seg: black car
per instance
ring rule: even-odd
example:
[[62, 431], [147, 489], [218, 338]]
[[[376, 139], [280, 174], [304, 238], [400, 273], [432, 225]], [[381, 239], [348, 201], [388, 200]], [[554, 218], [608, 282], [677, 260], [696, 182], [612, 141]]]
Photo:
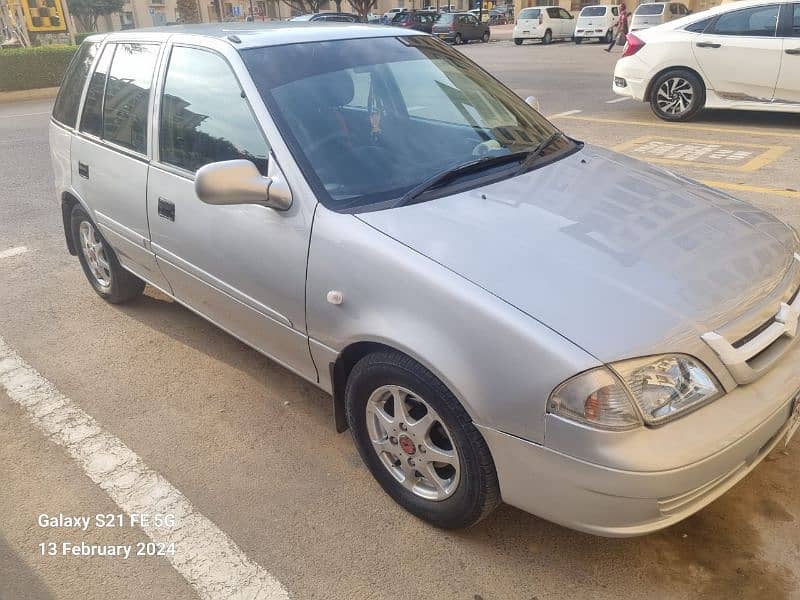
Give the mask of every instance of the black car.
[[393, 26], [402, 27], [431, 33], [434, 22], [438, 14], [434, 11], [422, 11], [412, 10], [410, 11], [403, 11], [396, 14], [390, 24]]
[[352, 22], [354, 23], [363, 22], [363, 19], [359, 16], [351, 13], [333, 12], [326, 12], [322, 13], [318, 13], [302, 15], [291, 18], [290, 21], [311, 21], [316, 22], [320, 21], [331, 22]]
[[472, 14], [468, 13], [440, 13], [437, 17], [432, 29], [432, 33], [436, 36], [445, 41], [451, 42], [457, 45], [475, 40], [480, 40], [483, 42], [488, 42], [490, 38], [490, 32], [489, 23], [481, 22]]

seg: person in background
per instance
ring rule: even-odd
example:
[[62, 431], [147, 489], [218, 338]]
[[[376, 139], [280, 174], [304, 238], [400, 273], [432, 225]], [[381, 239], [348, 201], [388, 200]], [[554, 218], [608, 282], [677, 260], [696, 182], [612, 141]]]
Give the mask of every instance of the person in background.
[[612, 48], [617, 44], [624, 45], [628, 30], [628, 17], [625, 3], [621, 3], [619, 7], [618, 34], [611, 42], [609, 46], [604, 50], [610, 53]]

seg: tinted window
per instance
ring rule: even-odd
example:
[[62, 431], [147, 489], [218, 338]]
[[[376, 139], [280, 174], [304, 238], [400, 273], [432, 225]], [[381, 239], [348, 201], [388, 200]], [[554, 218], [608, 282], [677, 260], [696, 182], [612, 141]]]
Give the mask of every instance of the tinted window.
[[685, 27], [686, 31], [697, 33], [702, 33], [708, 26], [712, 20], [712, 18], [707, 18], [691, 24]]
[[236, 79], [226, 61], [222, 57], [207, 51], [176, 46], [172, 51], [167, 72], [162, 100], [160, 127], [160, 161], [194, 172], [202, 166], [213, 162], [237, 159], [249, 159], [266, 175], [268, 146]]
[[585, 7], [580, 13], [579, 17], [598, 17], [606, 15], [606, 7], [600, 6]]
[[643, 4], [638, 7], [635, 12], [635, 15], [662, 15], [664, 8], [664, 4]]
[[560, 18], [565, 19], [570, 19], [572, 18], [570, 13], [563, 9], [559, 9], [559, 12]]
[[102, 120], [102, 105], [106, 82], [106, 78], [114, 51], [114, 45], [112, 44], [105, 47], [95, 69], [90, 81], [84, 104], [83, 114], [81, 120], [81, 131], [100, 137], [103, 129]]
[[730, 35], [768, 37], [775, 37], [778, 18], [779, 8], [776, 4], [771, 6], [762, 6], [730, 12], [719, 16], [711, 32], [720, 35]]
[[76, 122], [80, 99], [89, 70], [97, 52], [98, 43], [92, 42], [84, 42], [69, 65], [54, 106], [53, 113], [54, 119], [73, 128]]
[[103, 114], [103, 138], [107, 140], [140, 153], [147, 153], [147, 127], [150, 90], [159, 46], [154, 44], [123, 43], [117, 45], [107, 83]]
[[529, 9], [525, 9], [521, 11], [519, 15], [519, 19], [538, 19], [540, 15], [541, 9], [535, 8], [531, 8]]
[[551, 18], [555, 19], [559, 18], [559, 12], [557, 8], [547, 8], [547, 13]]
[[790, 24], [790, 30], [789, 34], [793, 37], [800, 37], [800, 4], [794, 4], [790, 9], [791, 13]]
[[454, 15], [447, 13], [442, 13], [436, 18], [436, 22], [443, 25], [452, 23]]

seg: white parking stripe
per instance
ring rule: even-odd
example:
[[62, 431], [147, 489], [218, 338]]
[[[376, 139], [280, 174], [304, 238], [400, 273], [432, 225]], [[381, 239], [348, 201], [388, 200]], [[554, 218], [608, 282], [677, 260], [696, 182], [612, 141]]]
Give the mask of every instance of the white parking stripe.
[[0, 115], [0, 118], [13, 118], [33, 116], [49, 115], [52, 114], [48, 111], [46, 112], [26, 113], [22, 114]]
[[618, 98], [606, 101], [607, 104], [613, 104], [627, 101], [631, 99], [632, 98], [626, 97], [621, 97], [619, 98]]
[[14, 247], [0, 252], [0, 259], [8, 258], [20, 255], [27, 252], [28, 248], [24, 246], [20, 246], [18, 247]]
[[65, 448], [90, 478], [102, 488], [126, 514], [174, 514], [178, 523], [173, 527], [142, 526], [142, 530], [156, 543], [175, 544], [176, 554], [167, 557], [175, 568], [195, 590], [200, 597], [207, 600], [239, 599], [258, 600], [286, 600], [289, 596], [283, 586], [260, 566], [249, 559], [226, 534], [194, 508], [187, 498], [158, 473], [151, 469], [130, 449], [114, 436], [102, 430], [97, 422], [56, 389], [0, 338], [0, 383], [11, 399], [25, 409], [30, 420], [55, 443]]
[[583, 111], [581, 110], [570, 110], [572, 111], [568, 111], [551, 115], [547, 118], [554, 119], [552, 118], [564, 117], [580, 113]]

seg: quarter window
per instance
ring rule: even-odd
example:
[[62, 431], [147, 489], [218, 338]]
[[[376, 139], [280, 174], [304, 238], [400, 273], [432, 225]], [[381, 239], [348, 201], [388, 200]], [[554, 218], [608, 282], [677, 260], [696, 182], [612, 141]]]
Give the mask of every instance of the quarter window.
[[53, 113], [53, 119], [70, 127], [75, 127], [81, 96], [88, 73], [97, 53], [98, 44], [94, 42], [87, 42], [81, 46], [69, 66], [54, 106]]
[[779, 6], [775, 5], [762, 6], [734, 11], [720, 15], [712, 28], [711, 33], [719, 35], [748, 36], [755, 37], [775, 37], [779, 11]]
[[706, 18], [691, 24], [685, 27], [685, 30], [690, 32], [697, 33], [701, 33], [705, 31], [712, 19], [713, 18]]
[[151, 85], [159, 47], [154, 44], [122, 43], [117, 45], [107, 83], [103, 111], [103, 138], [111, 142], [143, 154], [147, 152], [147, 118]]
[[106, 83], [107, 76], [114, 50], [114, 45], [110, 44], [105, 46], [92, 76], [87, 90], [81, 122], [80, 130], [87, 133], [100, 137], [103, 129], [102, 120], [102, 106]]
[[224, 160], [245, 159], [252, 161], [262, 174], [266, 174], [268, 146], [237, 80], [226, 61], [220, 56], [208, 51], [176, 46], [172, 51], [165, 81], [161, 107], [159, 148], [161, 161], [192, 172], [207, 164]]

